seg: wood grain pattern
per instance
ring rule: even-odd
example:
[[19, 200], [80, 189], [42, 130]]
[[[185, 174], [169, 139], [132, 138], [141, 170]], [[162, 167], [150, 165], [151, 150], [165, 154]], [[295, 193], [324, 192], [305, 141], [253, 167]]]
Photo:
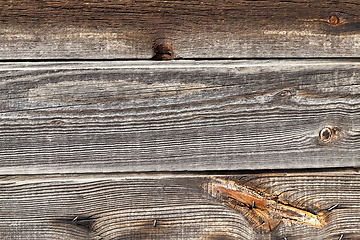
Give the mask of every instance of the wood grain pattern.
[[[343, 167], [359, 167], [360, 113], [360, 70], [358, 62], [324, 61], [216, 61], [134, 62], [33, 63], [1, 63], [0, 68], [0, 158], [0, 174], [22, 174], [102, 172], [185, 171], [255, 169], [277, 169]], [[332, 130], [326, 131], [327, 127], [337, 129], [332, 136]], [[320, 138], [319, 132], [323, 132], [325, 138]]]
[[35, 0], [15, 1], [2, 0], [0, 11], [0, 59], [140, 59], [149, 59], [153, 56], [152, 47], [158, 39], [166, 41], [173, 47], [177, 58], [227, 58], [322, 57], [360, 57], [360, 6], [358, 0], [321, 1], [313, 0], [289, 0], [283, 1], [267, 0], [261, 1], [229, 0], [204, 0], [172, 1], [145, 0], [141, 1], [123, 0], [100, 1], [96, 0], [53, 0], [39, 1]]
[[[209, 196], [203, 186], [209, 182], [213, 176], [205, 175], [115, 175], [33, 176], [2, 176], [0, 183], [0, 220], [0, 238], [5, 239], [122, 239], [263, 239], [296, 239], [307, 240], [337, 239], [344, 233], [344, 239], [359, 239], [360, 225], [360, 177], [358, 172], [341, 172], [289, 173], [265, 174], [245, 174], [233, 176], [246, 184], [265, 193], [278, 195], [278, 198], [306, 208], [313, 206], [326, 209], [335, 204], [340, 205], [326, 214], [326, 223], [324, 228], [316, 228], [297, 224], [291, 221], [284, 221], [268, 234], [257, 233], [240, 213]], [[228, 176], [216, 176], [224, 179]]]

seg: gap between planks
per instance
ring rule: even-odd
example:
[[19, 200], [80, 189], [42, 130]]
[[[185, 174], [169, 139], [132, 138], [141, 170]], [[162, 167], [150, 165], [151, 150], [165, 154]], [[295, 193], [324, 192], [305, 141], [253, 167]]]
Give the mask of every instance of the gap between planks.
[[23, 182], [32, 183], [48, 181], [59, 181], [63, 180], [76, 181], [88, 181], [106, 179], [120, 180], [135, 179], [149, 179], [178, 178], [186, 178], [201, 177], [216, 176], [220, 177], [242, 175], [265, 175], [269, 176], [287, 174], [293, 175], [316, 174], [335, 174], [339, 173], [344, 174], [360, 174], [360, 168], [316, 168], [312, 169], [282, 169], [260, 170], [233, 170], [211, 171], [188, 171], [178, 172], [174, 171], [168, 172], [121, 172], [101, 173], [97, 172], [91, 173], [75, 173], [49, 174], [45, 173], [41, 174], [24, 174], [0, 175], [0, 179], [1, 183]]

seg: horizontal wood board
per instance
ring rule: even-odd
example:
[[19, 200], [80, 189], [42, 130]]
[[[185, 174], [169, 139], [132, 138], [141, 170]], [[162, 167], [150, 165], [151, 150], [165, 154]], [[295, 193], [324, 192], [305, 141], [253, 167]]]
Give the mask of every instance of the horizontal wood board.
[[[278, 195], [277, 198], [310, 210], [314, 205], [325, 211], [326, 225], [322, 228], [316, 228], [284, 220], [269, 233], [265, 234], [256, 232], [239, 212], [209, 196], [203, 186], [215, 176], [205, 175], [121, 175], [39, 176], [2, 176], [0, 182], [0, 235], [1, 239], [104, 239], [227, 239], [249, 239], [268, 240], [272, 239], [307, 240], [337, 239], [343, 234], [345, 239], [360, 239], [360, 177], [358, 172], [334, 172], [251, 174], [239, 174], [235, 177], [245, 184], [266, 193]], [[340, 204], [331, 211], [326, 210], [335, 204]], [[221, 175], [217, 178], [227, 178]]]
[[321, 1], [315, 0], [288, 0], [284, 1], [272, 0], [255, 1], [237, 0], [206, 0], [170, 1], [146, 0], [142, 1], [122, 0], [99, 1], [95, 0], [53, 0], [39, 1], [35, 0], [15, 1], [2, 1], [0, 10], [0, 59], [150, 59], [153, 54], [152, 50], [155, 41], [166, 42], [172, 46], [177, 58], [270, 58], [283, 57], [287, 58], [322, 57], [360, 57], [360, 5], [358, 0]]
[[[119, 62], [0, 63], [0, 174], [38, 174], [61, 173], [178, 171], [317, 168], [338, 167], [359, 167], [360, 157], [360, 97], [360, 62], [338, 61], [172, 61], [168, 62], [132, 61]], [[337, 129], [328, 141], [322, 141], [318, 134], [327, 127]]]

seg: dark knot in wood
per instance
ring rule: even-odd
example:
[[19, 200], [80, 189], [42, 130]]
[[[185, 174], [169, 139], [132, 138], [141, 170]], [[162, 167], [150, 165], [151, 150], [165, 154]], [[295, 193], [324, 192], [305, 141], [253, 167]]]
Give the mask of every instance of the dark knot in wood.
[[319, 133], [319, 137], [322, 142], [328, 142], [332, 140], [340, 130], [339, 128], [335, 127], [326, 127], [322, 129]]
[[155, 44], [154, 49], [153, 47], [154, 55], [152, 58], [154, 60], [170, 60], [174, 59], [174, 52], [170, 46], [164, 43], [160, 42], [160, 43]]
[[319, 134], [320, 139], [325, 142], [330, 141], [333, 136], [333, 133], [331, 128], [327, 127], [323, 129], [322, 129]]

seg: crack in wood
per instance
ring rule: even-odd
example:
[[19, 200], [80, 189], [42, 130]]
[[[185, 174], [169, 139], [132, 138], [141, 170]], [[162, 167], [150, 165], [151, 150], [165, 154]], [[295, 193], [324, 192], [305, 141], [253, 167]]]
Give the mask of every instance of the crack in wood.
[[276, 196], [268, 195], [265, 194], [260, 191], [250, 189], [250, 188], [243, 186], [234, 181], [225, 179], [216, 178], [212, 178], [206, 187], [209, 194], [242, 214], [248, 221], [256, 231], [267, 233], [276, 228], [282, 220], [289, 220], [297, 224], [304, 224], [312, 227], [323, 228], [325, 224], [324, 213], [320, 211], [320, 212], [316, 214], [302, 208], [302, 207], [292, 204], [279, 201]]
[[69, 219], [55, 219], [55, 222], [60, 223], [72, 224], [80, 227], [90, 232], [93, 231], [92, 226], [93, 222], [94, 224], [94, 220], [91, 216], [85, 215], [77, 215], [73, 217], [75, 218]]

